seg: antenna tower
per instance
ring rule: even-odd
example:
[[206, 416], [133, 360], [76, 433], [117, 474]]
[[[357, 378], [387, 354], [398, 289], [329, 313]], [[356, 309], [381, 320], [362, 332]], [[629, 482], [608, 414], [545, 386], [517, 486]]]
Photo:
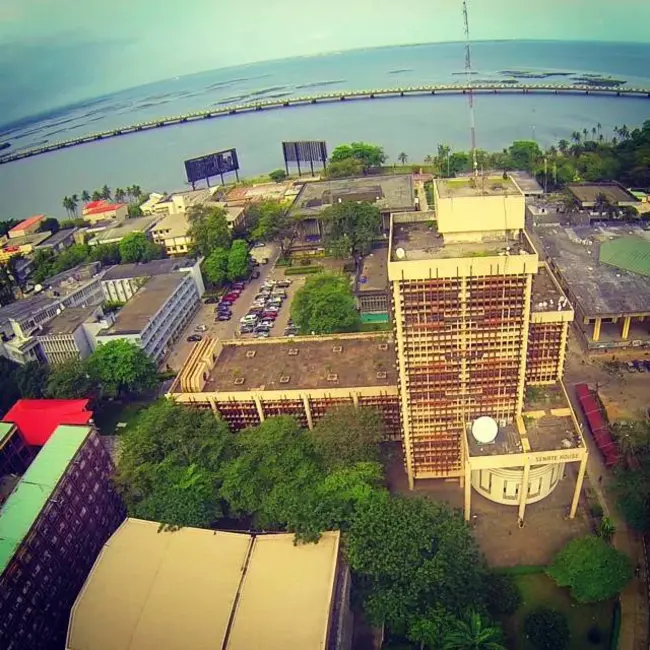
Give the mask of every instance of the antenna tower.
[[465, 53], [465, 65], [466, 81], [470, 113], [471, 135], [472, 164], [474, 177], [478, 177], [478, 168], [476, 144], [476, 134], [473, 90], [472, 81], [471, 50], [470, 43], [469, 22], [468, 13], [467, 0], [463, 0], [463, 13], [465, 34], [466, 38]]

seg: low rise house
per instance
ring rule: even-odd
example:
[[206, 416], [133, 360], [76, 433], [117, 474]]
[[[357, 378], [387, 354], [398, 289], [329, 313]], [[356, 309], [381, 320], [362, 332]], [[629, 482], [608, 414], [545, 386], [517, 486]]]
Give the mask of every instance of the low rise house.
[[[12, 489], [0, 507], [0, 593], [2, 597], [0, 632], [3, 650], [47, 650], [64, 646], [66, 629], [72, 605], [104, 543], [124, 519], [125, 509], [112, 484], [113, 463], [91, 424], [59, 424], [44, 440], [42, 447], [34, 457], [26, 453], [21, 425], [5, 422], [0, 424], [0, 466], [13, 472]], [[47, 413], [49, 400], [38, 400], [41, 404], [40, 414]], [[58, 412], [63, 408], [59, 400], [54, 408]], [[57, 419], [49, 417], [48, 425]]]
[[153, 192], [149, 194], [148, 199], [140, 205], [140, 209], [143, 215], [148, 216], [153, 215], [155, 206], [162, 200], [167, 196], [161, 193]]
[[150, 216], [123, 220], [116, 223], [112, 221], [107, 227], [97, 231], [88, 233], [91, 237], [87, 243], [91, 246], [118, 243], [128, 235], [135, 233], [143, 233], [147, 235], [160, 218], [156, 216]]
[[187, 216], [183, 213], [175, 213], [163, 217], [151, 230], [151, 235], [155, 244], [164, 245], [167, 255], [172, 256], [185, 255], [190, 251], [191, 241], [188, 235], [190, 224]]
[[349, 605], [350, 572], [340, 553], [340, 532], [325, 532], [317, 544], [294, 544], [294, 534], [244, 534], [184, 527], [175, 531], [161, 531], [158, 523], [128, 518], [105, 545], [72, 610], [65, 650], [174, 650], [178, 648], [237, 650], [285, 650], [292, 648], [303, 650], [348, 650], [351, 646], [352, 618]]
[[40, 214], [28, 218], [24, 220], [10, 229], [7, 234], [10, 240], [23, 237], [36, 233], [40, 227], [41, 223], [45, 218], [45, 214]]
[[99, 221], [120, 221], [128, 218], [128, 205], [121, 203], [114, 203], [104, 200], [90, 201], [82, 210], [82, 218], [89, 223], [93, 224]]
[[50, 232], [37, 233], [36, 232], [22, 236], [6, 239], [0, 248], [0, 263], [6, 263], [8, 260], [17, 255], [28, 255], [34, 252], [36, 248], [51, 236]]
[[35, 250], [51, 250], [56, 253], [59, 253], [73, 245], [75, 242], [75, 236], [78, 230], [77, 228], [69, 228], [60, 230], [56, 233], [53, 234], [43, 241], [35, 246]]

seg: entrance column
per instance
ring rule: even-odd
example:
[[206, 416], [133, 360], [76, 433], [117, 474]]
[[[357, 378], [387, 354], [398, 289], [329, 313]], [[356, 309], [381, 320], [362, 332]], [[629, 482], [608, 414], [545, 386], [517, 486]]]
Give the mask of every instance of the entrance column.
[[574, 494], [569, 516], [571, 519], [575, 518], [576, 513], [585, 473], [586, 469], [587, 461], [587, 455], [581, 461], [577, 479], [576, 482], [576, 488]]
[[631, 316], [626, 316], [628, 317], [624, 317], [622, 330], [622, 334], [621, 336], [623, 340], [627, 340], [629, 337], [629, 333], [631, 322]]
[[465, 463], [464, 490], [464, 516], [466, 521], [470, 521], [471, 509], [471, 471], [470, 464], [467, 460]]
[[593, 336], [593, 340], [594, 342], [598, 342], [600, 337], [601, 323], [601, 318], [596, 318], [594, 324]]
[[525, 463], [523, 472], [522, 481], [519, 497], [519, 505], [518, 516], [519, 520], [523, 522], [524, 516], [528, 493], [528, 484], [529, 478], [530, 464], [527, 462]]

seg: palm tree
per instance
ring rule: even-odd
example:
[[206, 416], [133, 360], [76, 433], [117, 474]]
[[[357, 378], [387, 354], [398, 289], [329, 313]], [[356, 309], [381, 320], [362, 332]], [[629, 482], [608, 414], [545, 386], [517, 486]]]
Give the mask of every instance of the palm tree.
[[142, 194], [142, 193], [141, 189], [139, 185], [133, 185], [131, 188], [131, 192], [133, 196], [136, 201], [141, 198]]
[[78, 212], [78, 207], [79, 199], [77, 194], [74, 194], [70, 197], [71, 201], [72, 209], [75, 216], [77, 216]]
[[123, 202], [126, 194], [125, 192], [126, 191], [121, 188], [116, 188], [114, 192], [114, 197], [116, 201], [116, 202], [121, 203]]
[[429, 154], [427, 154], [424, 159], [425, 164], [430, 165], [434, 162], [434, 161], [433, 157]]
[[102, 195], [100, 191], [96, 190], [92, 192], [91, 199], [93, 201], [97, 201], [102, 199]]
[[584, 128], [583, 127], [582, 133], [584, 140], [586, 140], [588, 136], [588, 129]]
[[618, 140], [617, 137], [612, 137], [611, 142], [612, 146], [616, 146], [618, 144]]
[[597, 136], [597, 131], [596, 127], [592, 127], [591, 134], [592, 132], [592, 138], [595, 140]]
[[579, 144], [581, 141], [582, 137], [580, 132], [578, 131], [574, 131], [571, 136], [571, 138], [575, 144]]
[[570, 142], [565, 139], [561, 139], [558, 143], [558, 147], [560, 152], [564, 155], [567, 151], [569, 147], [569, 143]]
[[397, 157], [397, 158], [403, 166], [404, 165], [405, 165], [408, 160], [408, 156], [405, 152], [401, 152]]
[[470, 609], [462, 620], [457, 620], [452, 628], [445, 636], [443, 642], [443, 650], [506, 650], [502, 642], [503, 636], [501, 628], [491, 625], [476, 612]]
[[101, 194], [101, 198], [105, 200], [110, 200], [111, 198], [111, 192], [110, 188], [106, 185], [104, 185], [100, 193]]
[[71, 198], [67, 196], [65, 196], [62, 202], [62, 205], [66, 211], [69, 217], [71, 217], [72, 216], [73, 206]]
[[620, 137], [624, 140], [628, 139], [630, 136], [630, 131], [628, 127], [625, 124], [620, 128], [619, 133]]
[[87, 190], [83, 190], [81, 194], [81, 201], [84, 203], [86, 203], [90, 201], [90, 195], [88, 191]]
[[443, 164], [446, 158], [447, 166], [447, 177], [450, 173], [449, 157], [451, 152], [451, 147], [447, 145], [443, 144], [439, 144], [437, 150], [438, 153], [437, 158], [437, 165], [442, 174]]
[[599, 133], [598, 136], [598, 140], [599, 144], [603, 144], [604, 142], [604, 135], [601, 133]]
[[601, 135], [602, 127], [602, 125], [599, 121], [596, 126], [597, 131], [599, 136]]

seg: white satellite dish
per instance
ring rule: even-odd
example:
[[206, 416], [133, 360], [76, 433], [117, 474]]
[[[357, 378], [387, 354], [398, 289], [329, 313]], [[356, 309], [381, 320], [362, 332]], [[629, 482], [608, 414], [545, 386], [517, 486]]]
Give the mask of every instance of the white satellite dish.
[[478, 443], [487, 444], [494, 442], [498, 433], [498, 424], [492, 417], [486, 416], [481, 416], [473, 422], [471, 431], [473, 436]]
[[395, 249], [395, 254], [398, 259], [404, 259], [406, 255], [406, 253], [404, 249], [400, 247], [399, 247]]
[[43, 290], [43, 286], [40, 284], [36, 284], [34, 288], [34, 292], [37, 293], [41, 292]]

